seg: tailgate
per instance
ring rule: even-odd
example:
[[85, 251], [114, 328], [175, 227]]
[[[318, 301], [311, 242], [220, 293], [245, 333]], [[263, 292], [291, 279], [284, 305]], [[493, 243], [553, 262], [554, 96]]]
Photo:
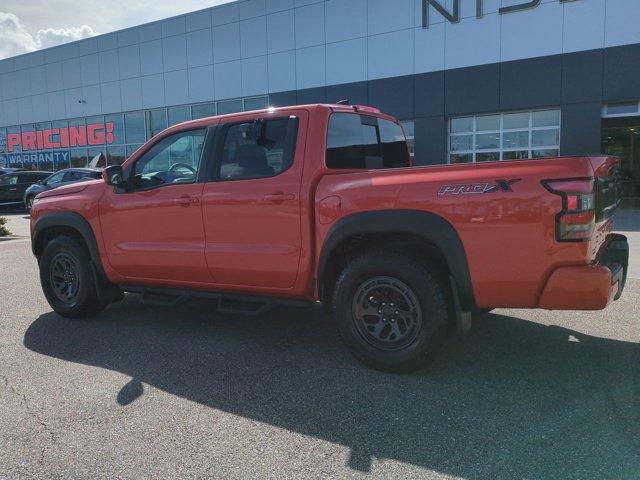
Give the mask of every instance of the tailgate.
[[595, 189], [595, 198], [596, 222], [601, 223], [612, 219], [620, 203], [620, 190], [621, 186], [620, 167], [620, 160], [615, 157], [591, 157], [590, 162], [594, 171]]

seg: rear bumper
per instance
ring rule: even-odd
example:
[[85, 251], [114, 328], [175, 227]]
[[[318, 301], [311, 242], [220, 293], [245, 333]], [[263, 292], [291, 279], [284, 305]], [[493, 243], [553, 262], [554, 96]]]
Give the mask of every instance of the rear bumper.
[[623, 292], [626, 282], [628, 266], [629, 250], [627, 238], [618, 234], [612, 234], [608, 245], [596, 263], [592, 265], [561, 267], [554, 271], [547, 282], [539, 301], [539, 308], [550, 310], [601, 310], [607, 307], [611, 302], [620, 298]]

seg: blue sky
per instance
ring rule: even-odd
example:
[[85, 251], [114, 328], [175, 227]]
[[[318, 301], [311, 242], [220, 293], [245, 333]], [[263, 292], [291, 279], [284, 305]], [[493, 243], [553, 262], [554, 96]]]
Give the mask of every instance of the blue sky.
[[230, 0], [176, 0], [172, 1], [160, 0], [82, 0], [1, 0], [0, 5], [0, 59], [104, 33], [225, 3]]

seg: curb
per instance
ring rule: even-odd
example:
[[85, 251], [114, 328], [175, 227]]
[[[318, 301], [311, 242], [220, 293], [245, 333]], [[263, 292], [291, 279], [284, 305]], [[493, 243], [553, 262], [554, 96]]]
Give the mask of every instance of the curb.
[[13, 235], [7, 235], [9, 236], [4, 236], [0, 237], [0, 242], [5, 242], [15, 240], [22, 240], [27, 239], [30, 237]]

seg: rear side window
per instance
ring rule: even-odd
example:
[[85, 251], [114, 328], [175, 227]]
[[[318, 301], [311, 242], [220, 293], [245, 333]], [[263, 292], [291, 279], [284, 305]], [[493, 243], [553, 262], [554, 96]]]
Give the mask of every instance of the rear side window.
[[363, 115], [344, 113], [335, 113], [330, 116], [327, 141], [326, 164], [328, 168], [337, 169], [369, 169], [398, 168], [410, 166], [410, 157], [408, 147], [404, 133], [400, 125], [380, 118]]
[[31, 183], [35, 183], [40, 180], [44, 178], [46, 178], [46, 176], [38, 175], [26, 174], [22, 174], [18, 176], [17, 184], [18, 183], [22, 184]]
[[0, 185], [13, 185], [17, 184], [18, 180], [18, 179], [17, 175], [5, 175], [0, 178]]
[[221, 180], [234, 180], [264, 178], [277, 175], [288, 169], [293, 162], [298, 128], [298, 120], [295, 116], [268, 120], [236, 124], [229, 126], [226, 132], [222, 154], [220, 176]]

